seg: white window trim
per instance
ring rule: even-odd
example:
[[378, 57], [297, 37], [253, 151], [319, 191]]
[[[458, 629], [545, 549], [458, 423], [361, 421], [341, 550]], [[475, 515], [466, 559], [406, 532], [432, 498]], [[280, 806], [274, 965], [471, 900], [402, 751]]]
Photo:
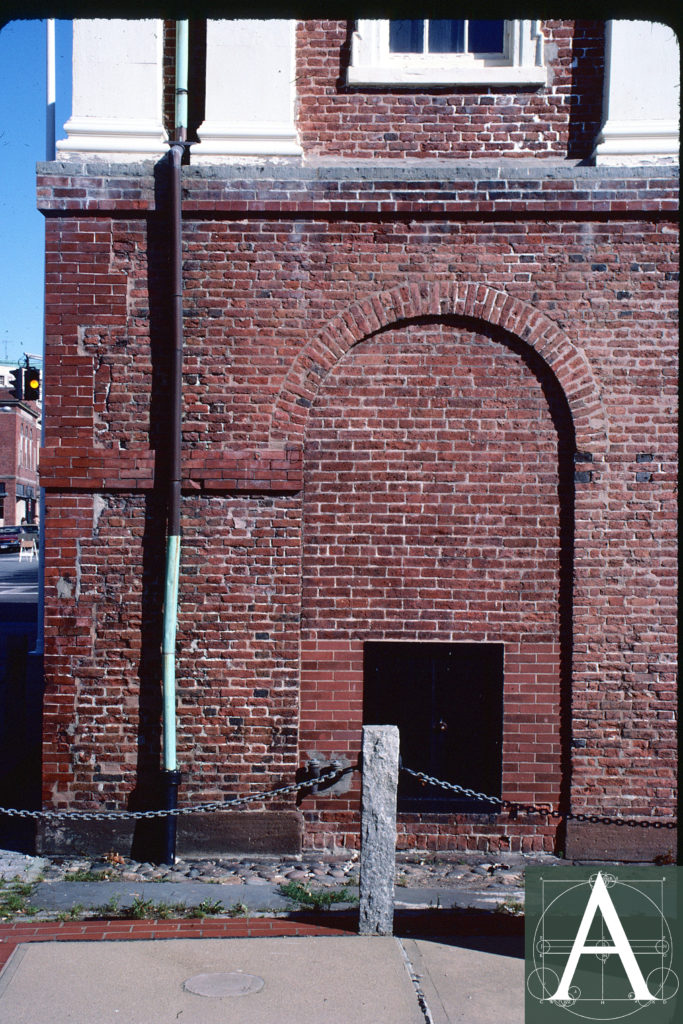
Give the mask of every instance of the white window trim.
[[351, 87], [360, 85], [411, 87], [449, 85], [545, 85], [547, 80], [543, 51], [543, 37], [539, 20], [511, 20], [506, 22], [505, 56], [477, 57], [471, 54], [403, 54], [389, 53], [389, 21], [360, 19], [352, 36], [351, 59], [347, 74], [347, 82]]

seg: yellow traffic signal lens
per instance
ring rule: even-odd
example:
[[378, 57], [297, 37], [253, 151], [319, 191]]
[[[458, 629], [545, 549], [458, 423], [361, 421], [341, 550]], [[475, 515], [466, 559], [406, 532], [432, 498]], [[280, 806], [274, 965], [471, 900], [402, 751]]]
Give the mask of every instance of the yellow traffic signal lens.
[[41, 387], [41, 373], [36, 367], [27, 366], [23, 371], [23, 399], [30, 401], [38, 401], [40, 397]]

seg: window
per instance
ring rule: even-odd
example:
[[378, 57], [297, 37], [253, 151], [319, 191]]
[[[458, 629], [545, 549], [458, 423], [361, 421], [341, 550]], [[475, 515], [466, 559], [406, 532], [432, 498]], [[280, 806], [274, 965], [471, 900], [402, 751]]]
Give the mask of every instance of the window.
[[543, 57], [543, 38], [539, 21], [419, 19], [359, 20], [352, 41], [351, 63], [348, 72], [348, 85], [389, 85], [407, 88], [434, 85], [543, 85], [547, 81]]
[[433, 54], [440, 53], [474, 54], [479, 56], [504, 55], [504, 20], [461, 20], [427, 19], [425, 20], [389, 20], [389, 53]]

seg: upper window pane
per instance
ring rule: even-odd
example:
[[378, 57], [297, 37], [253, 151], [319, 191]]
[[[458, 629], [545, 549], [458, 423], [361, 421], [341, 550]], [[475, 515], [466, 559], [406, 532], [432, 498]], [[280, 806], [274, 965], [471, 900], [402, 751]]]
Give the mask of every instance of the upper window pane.
[[424, 46], [424, 20], [390, 20], [390, 52], [397, 53], [422, 53]]
[[428, 20], [390, 20], [389, 25], [389, 48], [391, 53], [402, 54], [502, 54], [504, 50], [504, 21], [476, 20], [430, 19]]
[[428, 21], [428, 51], [436, 53], [463, 53], [465, 48], [465, 20], [454, 20], [436, 19]]
[[469, 27], [468, 52], [473, 53], [502, 53], [504, 49], [504, 22], [492, 20], [469, 20]]

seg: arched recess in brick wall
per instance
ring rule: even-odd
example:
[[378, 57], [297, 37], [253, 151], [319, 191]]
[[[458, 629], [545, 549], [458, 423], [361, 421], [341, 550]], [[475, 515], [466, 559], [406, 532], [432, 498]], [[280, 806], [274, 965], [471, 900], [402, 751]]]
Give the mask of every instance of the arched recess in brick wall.
[[[359, 302], [334, 320], [299, 356], [278, 399], [271, 437], [309, 444], [312, 428], [316, 438], [305, 471], [301, 637], [301, 757], [355, 758], [363, 712], [368, 645], [401, 642], [442, 646], [504, 647], [502, 760], [502, 796], [568, 807], [570, 778], [571, 653], [574, 504], [572, 453], [579, 448], [601, 461], [608, 443], [598, 392], [587, 361], [552, 322], [529, 307], [491, 289], [453, 285], [450, 289], [406, 287]], [[448, 401], [448, 365], [466, 376], [474, 354], [487, 388], [504, 379], [508, 388], [536, 388], [536, 398], [514, 407], [505, 450], [518, 468], [501, 486], [496, 463], [506, 456], [467, 457], [459, 464], [457, 442], [439, 463], [440, 445], [420, 446], [423, 522], [412, 516], [413, 479], [395, 459], [385, 467], [372, 442], [374, 427], [385, 437], [396, 401], [403, 402], [400, 375], [416, 365], [420, 331], [430, 336], [436, 361], [420, 363], [421, 387], [431, 388], [430, 365], [437, 371], [437, 404]], [[452, 529], [474, 548], [482, 535], [519, 552], [500, 564], [500, 570], [479, 566], [470, 587], [461, 569], [452, 534], [441, 550], [430, 532], [434, 523], [436, 536]], [[459, 527], [468, 511], [448, 496], [450, 485], [460, 492], [464, 471], [488, 474], [492, 492], [508, 490], [504, 515], [481, 504], [465, 529]], [[311, 839], [317, 831], [323, 843], [338, 841], [344, 828], [337, 815], [354, 814], [354, 799], [337, 797], [305, 809]], [[389, 408], [382, 398], [374, 420], [370, 412], [378, 391], [374, 368], [393, 362], [392, 345], [400, 346], [407, 342]], [[359, 405], [354, 416], [368, 416], [368, 445], [336, 443], [348, 424], [345, 390]], [[454, 845], [476, 841], [476, 824], [444, 825]], [[386, 494], [364, 481], [369, 457], [387, 482]], [[559, 468], [557, 480], [547, 477], [553, 429]], [[556, 848], [555, 825], [549, 824], [542, 839], [545, 849]], [[391, 514], [405, 509], [407, 528], [391, 525]], [[535, 488], [541, 505], [527, 510], [520, 507]], [[365, 516], [378, 530], [359, 530], [353, 515]], [[501, 829], [515, 846], [516, 824], [502, 821]], [[534, 436], [542, 423], [534, 417], [548, 399], [543, 418], [544, 442]], [[319, 415], [321, 401], [331, 412], [321, 435]], [[540, 557], [523, 549], [530, 537]], [[514, 385], [505, 373], [517, 366]], [[525, 415], [527, 424], [510, 440]], [[504, 603], [495, 606], [499, 586]], [[486, 596], [477, 606], [477, 588]], [[466, 394], [462, 414], [469, 416]], [[497, 444], [494, 432], [488, 451]]]
[[574, 346], [553, 321], [530, 305], [484, 285], [453, 282], [421, 285], [412, 284], [377, 293], [359, 301], [331, 320], [323, 332], [306, 344], [288, 372], [274, 407], [270, 435], [271, 441], [303, 442], [307, 413], [326, 374], [347, 351], [362, 340], [392, 324], [426, 316], [464, 316], [502, 328], [535, 350], [553, 372], [566, 396], [573, 418], [577, 450], [589, 452], [600, 460], [606, 456], [609, 446], [608, 431], [597, 384], [586, 356]]

